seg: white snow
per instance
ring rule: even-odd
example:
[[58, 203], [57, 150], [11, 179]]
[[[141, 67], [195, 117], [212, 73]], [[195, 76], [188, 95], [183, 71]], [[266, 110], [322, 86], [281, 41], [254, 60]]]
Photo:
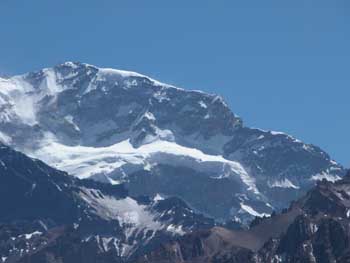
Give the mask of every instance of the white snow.
[[218, 101], [223, 105], [226, 107], [228, 107], [225, 101], [224, 101], [223, 97], [217, 95], [217, 96], [214, 97], [212, 101], [212, 105], [213, 104]]
[[157, 202], [163, 200], [164, 200], [164, 196], [163, 198], [158, 192], [153, 199], [153, 201]]
[[232, 176], [240, 178], [249, 191], [259, 194], [254, 178], [249, 175], [242, 165], [237, 162], [227, 160], [219, 155], [212, 155], [206, 154], [199, 150], [194, 148], [185, 147], [169, 141], [161, 140], [157, 140], [135, 149], [128, 140], [126, 140], [111, 146], [98, 148], [82, 146], [67, 146], [54, 141], [49, 135], [49, 139], [43, 144], [39, 150], [32, 154], [36, 158], [41, 159], [54, 166], [60, 169], [68, 172], [81, 178], [87, 178], [93, 175], [102, 174], [117, 173], [121, 174], [143, 169], [151, 166], [155, 163], [184, 166], [203, 172], [210, 173], [211, 176], [218, 179]]
[[35, 96], [30, 96], [27, 94], [33, 92], [33, 88], [29, 84], [24, 81], [22, 76], [17, 76], [19, 77], [14, 77], [10, 79], [0, 79], [0, 92], [3, 98], [3, 104], [6, 97], [6, 103], [10, 104], [13, 110], [13, 112], [17, 118], [21, 119], [23, 123], [27, 124], [32, 125], [36, 123], [35, 110]]
[[286, 135], [284, 132], [274, 131], [268, 131], [273, 135]]
[[98, 200], [99, 206], [96, 208], [101, 209], [101, 204], [103, 209], [105, 209], [105, 213], [112, 219], [117, 219], [123, 224], [129, 225], [130, 224], [136, 226], [141, 226], [149, 228], [159, 229], [160, 227], [159, 223], [155, 223], [153, 217], [150, 213], [146, 211], [146, 206], [139, 205], [137, 202], [129, 197], [119, 200], [115, 199], [112, 197], [104, 196], [104, 198]]
[[44, 69], [43, 72], [45, 76], [39, 87], [39, 91], [43, 92], [48, 95], [54, 95], [64, 90], [64, 87], [61, 86], [57, 84], [56, 74], [55, 73], [53, 69]]
[[[126, 236], [126, 241], [130, 242], [136, 236], [142, 234], [146, 242], [151, 239], [156, 232], [160, 230], [164, 230], [172, 233], [173, 234], [181, 235], [185, 234], [180, 224], [179, 226], [173, 225], [168, 225], [157, 221], [159, 214], [150, 211], [147, 206], [137, 203], [137, 201], [129, 197], [122, 199], [117, 199], [112, 196], [104, 195], [101, 198], [98, 190], [89, 189], [83, 188], [79, 195], [88, 205], [92, 207], [96, 215], [108, 220], [117, 220], [123, 229]], [[129, 244], [121, 244], [121, 250], [120, 252], [122, 256], [127, 256], [133, 250], [136, 243], [132, 242]], [[102, 247], [106, 252], [108, 249], [108, 244], [113, 241], [113, 237], [98, 237], [101, 241]], [[150, 231], [154, 234], [146, 238], [146, 235]]]
[[98, 73], [102, 76], [114, 75], [118, 75], [124, 78], [133, 77], [147, 77], [143, 75], [136, 72], [130, 71], [120, 70], [109, 68], [99, 68], [99, 69]]
[[270, 183], [270, 187], [281, 188], [290, 188], [299, 189], [300, 187], [293, 184], [289, 179], [285, 178], [282, 178], [284, 179], [274, 181], [271, 185]]
[[[9, 79], [0, 79], [0, 92], [2, 104], [7, 103], [12, 106], [12, 112], [16, 117], [17, 119], [21, 120], [24, 124], [31, 125], [31, 126], [37, 124], [37, 120], [36, 113], [39, 109], [39, 102], [46, 96], [50, 96], [54, 99], [57, 95], [57, 94], [63, 91], [64, 87], [58, 84], [56, 80], [56, 75], [53, 69], [42, 69], [43, 78], [38, 88], [35, 88], [29, 83], [25, 80], [26, 75], [15, 76]], [[16, 118], [13, 115], [12, 118]]]
[[203, 101], [199, 101], [199, 105], [203, 108], [206, 109], [207, 107], [207, 106]]
[[20, 236], [24, 236], [27, 240], [32, 238], [33, 236], [38, 235], [42, 235], [42, 232], [36, 231], [28, 234], [26, 234]]
[[144, 117], [150, 120], [155, 121], [156, 119], [154, 115], [152, 115], [154, 114], [148, 111], [144, 114]]
[[312, 223], [311, 222], [310, 228], [311, 226], [311, 231], [312, 233], [316, 233], [318, 230], [318, 226], [316, 224]]
[[122, 199], [117, 199], [111, 196], [105, 195], [101, 198], [97, 198], [98, 194], [98, 190], [87, 189], [83, 189], [80, 194], [80, 195], [89, 205], [95, 209], [97, 215], [101, 216], [105, 219], [116, 219], [120, 222], [122, 226], [128, 228], [127, 233], [129, 235], [133, 234], [135, 230], [140, 231], [147, 229], [157, 230], [161, 229], [162, 225], [160, 223], [155, 221], [155, 216], [148, 211], [146, 206], [138, 204], [135, 200], [129, 197]]
[[317, 174], [312, 176], [311, 179], [313, 181], [319, 181], [325, 179], [328, 181], [333, 182], [334, 182], [341, 179], [342, 178], [337, 175], [334, 175], [323, 171], [323, 172]]
[[[330, 160], [330, 163], [333, 165], [338, 165], [338, 163], [334, 160]], [[331, 168], [333, 168], [332, 166]]]
[[166, 92], [163, 88], [162, 90], [155, 92], [153, 96], [159, 103], [162, 103], [164, 101], [168, 101], [170, 100], [167, 96]]
[[75, 65], [77, 64], [71, 61], [67, 61], [62, 64], [63, 65], [73, 68], [74, 69], [75, 69], [79, 66]]
[[243, 203], [240, 203], [241, 208], [240, 212], [243, 213], [241, 212], [246, 212], [251, 215], [253, 216], [260, 217], [269, 216], [269, 214], [264, 213], [260, 213], [255, 210], [251, 207]]
[[67, 115], [66, 117], [65, 115], [65, 119], [71, 126], [72, 124], [72, 126], [76, 131], [80, 131], [80, 129], [74, 121], [74, 120], [73, 116], [69, 115]]
[[[283, 132], [278, 131], [266, 130], [258, 128], [252, 128], [254, 129], [261, 132], [265, 134], [270, 134], [274, 136], [278, 136], [282, 135], [286, 137], [295, 142], [302, 143], [299, 139], [297, 139], [294, 137], [290, 135]], [[262, 139], [264, 137], [258, 137], [258, 139]], [[262, 136], [264, 136], [263, 134]]]
[[[160, 82], [154, 79], [142, 74], [136, 72], [123, 70], [119, 70], [110, 68], [99, 68], [98, 71], [98, 79], [104, 79], [109, 77], [118, 76], [126, 79], [132, 77], [143, 78], [147, 79], [155, 85], [157, 86], [168, 87], [166, 88], [170, 87], [174, 88], [173, 86]], [[133, 85], [137, 84], [135, 81]]]
[[172, 224], [171, 224], [167, 227], [167, 231], [175, 233], [176, 234], [183, 235], [186, 233], [183, 230], [181, 225], [177, 226], [176, 226]]
[[11, 137], [4, 133], [0, 131], [0, 142], [1, 142], [8, 145], [10, 144], [12, 140]]

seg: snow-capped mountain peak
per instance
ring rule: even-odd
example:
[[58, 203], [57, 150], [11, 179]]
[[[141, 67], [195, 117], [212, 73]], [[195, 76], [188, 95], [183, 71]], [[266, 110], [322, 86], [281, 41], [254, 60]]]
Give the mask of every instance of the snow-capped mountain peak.
[[202, 92], [180, 89], [160, 82], [138, 73], [98, 67], [78, 62], [67, 62], [62, 64], [35, 72], [0, 80], [0, 140], [32, 156], [43, 160], [80, 178], [88, 177], [114, 184], [126, 182], [133, 193], [153, 195], [157, 193], [181, 197], [196, 209], [216, 218], [242, 217], [268, 213], [287, 205], [289, 201], [311, 187], [318, 178], [340, 179], [345, 170], [318, 147], [304, 143], [286, 134], [245, 127], [241, 118], [232, 112], [221, 96]]

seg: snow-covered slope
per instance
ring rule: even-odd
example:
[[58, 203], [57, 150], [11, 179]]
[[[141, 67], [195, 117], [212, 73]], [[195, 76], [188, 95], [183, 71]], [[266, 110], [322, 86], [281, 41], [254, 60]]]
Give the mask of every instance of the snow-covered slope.
[[318, 147], [304, 143], [286, 134], [244, 127], [241, 119], [234, 114], [220, 96], [194, 91], [189, 91], [164, 84], [138, 73], [100, 68], [87, 64], [67, 62], [63, 64], [36, 72], [0, 80], [0, 140], [46, 162], [81, 178], [89, 177], [114, 184], [125, 182], [133, 193], [154, 195], [160, 193], [166, 196], [176, 195], [188, 202], [192, 207], [218, 219], [262, 215], [283, 207], [313, 185], [318, 178], [339, 179], [345, 171]]
[[212, 178], [220, 179], [233, 177], [239, 179], [246, 185], [247, 189], [257, 194], [258, 192], [253, 179], [238, 162], [227, 160], [221, 156], [210, 155], [204, 153], [200, 150], [179, 145], [173, 142], [158, 140], [152, 143], [146, 144], [136, 148], [130, 144], [129, 139], [111, 146], [105, 147], [67, 146], [53, 142], [48, 143], [35, 153], [38, 158], [47, 161], [59, 169], [64, 170], [82, 179], [91, 177], [96, 178], [105, 179], [111, 183], [121, 183], [126, 171], [130, 172], [128, 168], [135, 171], [140, 169], [151, 170], [153, 166], [163, 164], [189, 167], [205, 173], [210, 173]]

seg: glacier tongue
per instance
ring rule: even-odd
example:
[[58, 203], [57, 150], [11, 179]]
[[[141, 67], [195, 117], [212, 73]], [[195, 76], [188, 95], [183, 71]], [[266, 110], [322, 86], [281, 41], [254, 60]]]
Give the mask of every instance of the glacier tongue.
[[158, 140], [148, 144], [143, 145], [138, 148], [133, 147], [128, 139], [112, 146], [104, 147], [68, 146], [52, 141], [47, 141], [40, 149], [33, 153], [27, 153], [37, 158], [43, 160], [57, 168], [68, 172], [82, 179], [92, 177], [98, 175], [104, 175], [107, 179], [111, 173], [113, 176], [112, 181], [118, 180], [122, 182], [124, 178], [126, 169], [134, 171], [141, 170], [146, 170], [154, 164], [165, 164], [175, 166], [188, 167], [204, 173], [213, 178], [220, 179], [234, 177], [240, 179], [246, 186], [248, 191], [252, 191], [255, 194], [259, 194], [254, 178], [250, 177], [246, 170], [238, 162], [227, 160], [221, 156], [209, 155], [197, 149], [182, 146], [173, 142]]

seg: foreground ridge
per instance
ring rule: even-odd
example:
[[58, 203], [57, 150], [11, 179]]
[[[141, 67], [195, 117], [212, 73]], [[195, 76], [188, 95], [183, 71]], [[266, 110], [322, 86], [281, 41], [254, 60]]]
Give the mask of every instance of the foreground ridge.
[[30, 158], [0, 143], [0, 262], [47, 262], [80, 262], [132, 262], [132, 258], [151, 249], [161, 242], [167, 241], [195, 230], [209, 228], [214, 225], [214, 221], [196, 213], [192, 210], [181, 200], [177, 198], [162, 198], [134, 197], [130, 195], [123, 185], [115, 185], [105, 184], [89, 180], [80, 180], [50, 167], [38, 160]]
[[280, 214], [274, 215], [270, 218], [261, 219], [248, 230], [232, 231], [217, 227], [207, 230], [186, 235], [178, 240], [164, 245], [141, 258], [139, 262], [185, 263], [204, 262], [216, 262], [220, 263], [229, 262], [264, 263], [287, 262], [291, 263], [302, 262], [322, 262], [326, 263], [337, 262], [349, 262], [350, 254], [349, 214], [350, 208], [350, 171], [344, 179], [334, 183], [323, 180], [303, 197], [291, 205], [289, 209]]
[[289, 208], [270, 217], [256, 218], [248, 229], [240, 229], [229, 224], [216, 225], [214, 221], [196, 213], [178, 198], [164, 198], [158, 195], [154, 198], [130, 196], [122, 184], [118, 185], [105, 184], [89, 180], [80, 180], [48, 166], [39, 160], [33, 159], [4, 145], [0, 144], [0, 231], [0, 244], [1, 262], [72, 263], [98, 263], [122, 263], [141, 262], [160, 263], [231, 262], [264, 263], [287, 262], [293, 263], [302, 262], [349, 262], [350, 244], [350, 172], [342, 179], [335, 182], [321, 181], [301, 198], [293, 202]]

